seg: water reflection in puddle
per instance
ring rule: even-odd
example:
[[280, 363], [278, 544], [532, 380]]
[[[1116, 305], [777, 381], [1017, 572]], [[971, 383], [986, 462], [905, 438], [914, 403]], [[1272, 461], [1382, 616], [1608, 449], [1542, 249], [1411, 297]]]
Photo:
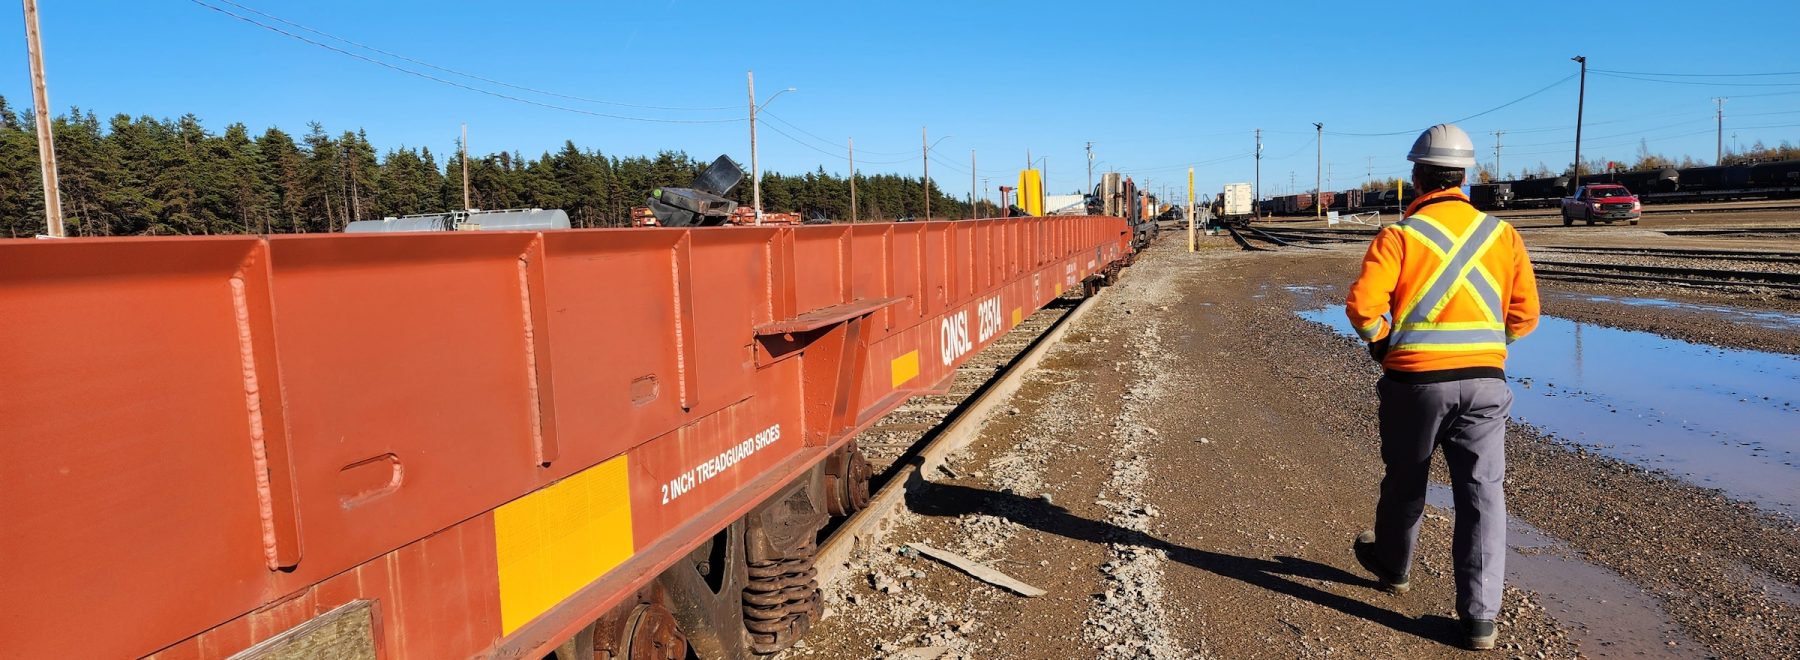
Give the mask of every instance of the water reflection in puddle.
[[[1666, 471], [1741, 499], [1793, 515], [1800, 514], [1800, 357], [1698, 345], [1644, 333], [1578, 323], [1546, 316], [1536, 332], [1513, 346], [1506, 369], [1516, 394], [1513, 416], [1568, 441], [1615, 458]], [[1354, 333], [1339, 307], [1302, 312], [1302, 318], [1325, 324], [1348, 336]]]
[[1655, 298], [1631, 297], [1619, 297], [1556, 291], [1545, 291], [1542, 296], [1548, 300], [1575, 300], [1616, 304], [1638, 307], [1681, 310], [1704, 313], [1716, 317], [1722, 322], [1744, 324], [1779, 331], [1800, 331], [1800, 314], [1717, 305], [1699, 304]]
[[[1507, 579], [1512, 585], [1538, 593], [1545, 610], [1571, 630], [1585, 655], [1596, 657], [1688, 657], [1703, 651], [1666, 614], [1657, 600], [1613, 571], [1583, 560], [1579, 553], [1525, 522], [1508, 518]], [[1450, 487], [1432, 483], [1426, 501], [1455, 519]]]

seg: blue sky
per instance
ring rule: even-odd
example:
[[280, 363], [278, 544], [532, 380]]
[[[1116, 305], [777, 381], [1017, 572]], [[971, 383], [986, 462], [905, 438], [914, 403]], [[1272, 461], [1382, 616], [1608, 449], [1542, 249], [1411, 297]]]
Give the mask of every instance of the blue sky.
[[[217, 0], [202, 1], [353, 52], [444, 79], [565, 109], [509, 100], [416, 77], [277, 34], [185, 0], [51, 1], [40, 6], [52, 106], [167, 118], [192, 111], [216, 132], [233, 121], [301, 133], [315, 120], [333, 132], [365, 128], [378, 147], [423, 146], [452, 153], [459, 124], [468, 122], [472, 151], [542, 153], [567, 141], [620, 156], [677, 148], [704, 160], [725, 152], [748, 165], [745, 71], [755, 70], [760, 97], [790, 86], [798, 89], [767, 106], [759, 155], [764, 170], [844, 172], [844, 138], [856, 138], [859, 171], [918, 174], [921, 126], [936, 140], [931, 176], [950, 193], [968, 191], [971, 149], [990, 194], [1033, 157], [1046, 157], [1051, 192], [1072, 192], [1087, 185], [1084, 143], [1092, 141], [1098, 170], [1118, 169], [1153, 187], [1182, 184], [1192, 164], [1202, 193], [1254, 176], [1252, 128], [1264, 128], [1263, 193], [1312, 188], [1315, 168], [1314, 122], [1323, 122], [1331, 190], [1406, 171], [1404, 153], [1419, 128], [1492, 109], [1554, 84], [1536, 95], [1463, 123], [1490, 164], [1495, 130], [1503, 130], [1502, 168], [1565, 166], [1571, 157], [1576, 90], [1574, 54], [1589, 57], [1583, 155], [1630, 160], [1644, 138], [1653, 152], [1712, 160], [1714, 96], [1726, 96], [1725, 141], [1777, 143], [1800, 136], [1800, 76], [1624, 77], [1595, 70], [1675, 74], [1800, 72], [1790, 27], [1800, 22], [1800, 2], [1418, 3], [767, 2], [477, 2], [231, 0], [299, 25], [447, 69], [557, 96], [457, 76], [329, 40]], [[23, 31], [16, 8], [0, 24], [0, 93], [19, 108], [30, 104]], [[713, 123], [634, 122], [589, 113]], [[594, 100], [640, 105], [717, 109], [678, 110], [598, 104]]]

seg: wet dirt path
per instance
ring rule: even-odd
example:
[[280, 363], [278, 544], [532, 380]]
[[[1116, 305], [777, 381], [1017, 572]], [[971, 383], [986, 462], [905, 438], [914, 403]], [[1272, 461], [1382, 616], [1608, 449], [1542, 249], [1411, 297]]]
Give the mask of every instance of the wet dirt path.
[[[1218, 241], [1194, 256], [1165, 241], [1105, 294], [969, 449], [912, 498], [883, 545], [864, 554], [828, 593], [828, 616], [790, 657], [923, 658], [1445, 657], [1457, 655], [1449, 556], [1451, 512], [1433, 509], [1425, 521], [1413, 592], [1399, 597], [1375, 591], [1348, 551], [1349, 538], [1368, 525], [1379, 472], [1373, 411], [1375, 369], [1356, 342], [1298, 316], [1353, 276], [1356, 256], [1324, 251], [1243, 254]], [[1515, 562], [1506, 597], [1500, 657], [1795, 657], [1800, 645], [1800, 527], [1746, 504], [1546, 437], [1527, 425], [1509, 430], [1509, 503], [1515, 518]], [[952, 549], [1049, 592], [1040, 598], [1017, 597], [904, 549], [909, 541]]]

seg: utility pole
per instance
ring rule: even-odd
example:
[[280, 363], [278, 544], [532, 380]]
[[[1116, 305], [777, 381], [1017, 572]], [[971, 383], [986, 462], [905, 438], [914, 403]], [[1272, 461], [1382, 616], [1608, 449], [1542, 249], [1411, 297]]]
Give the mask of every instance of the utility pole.
[[1186, 205], [1186, 216], [1188, 227], [1188, 242], [1189, 252], [1197, 251], [1196, 212], [1194, 201], [1194, 168], [1190, 167], [1188, 171]]
[[1321, 216], [1321, 211], [1323, 196], [1322, 148], [1322, 123], [1315, 121], [1317, 154], [1316, 167], [1316, 179], [1313, 204], [1316, 218]]
[[922, 187], [924, 199], [924, 208], [926, 221], [931, 221], [930, 204], [930, 195], [929, 190], [930, 186], [929, 169], [929, 146], [927, 140], [927, 128], [922, 126], [921, 131], [922, 139], [921, 143], [922, 147], [923, 178]]
[[857, 202], [856, 180], [857, 176], [854, 164], [854, 142], [853, 138], [848, 138], [848, 150], [850, 185], [851, 207], [851, 219], [853, 224], [857, 222], [858, 213]]
[[1722, 141], [1723, 137], [1722, 128], [1722, 111], [1724, 103], [1727, 99], [1723, 97], [1714, 98], [1717, 108], [1716, 112], [1717, 122], [1717, 137], [1716, 146], [1715, 165], [1721, 165], [1723, 153], [1722, 148]]
[[467, 126], [465, 122], [461, 128], [461, 154], [462, 194], [465, 212], [472, 209], [470, 197], [468, 157], [467, 140]]
[[1255, 186], [1253, 194], [1253, 213], [1255, 217], [1261, 219], [1260, 208], [1261, 197], [1260, 192], [1260, 162], [1262, 159], [1262, 145], [1260, 137], [1262, 129], [1255, 129]]
[[23, 0], [23, 4], [34, 105], [34, 110], [45, 207], [47, 236], [58, 238], [65, 237], [65, 231], [52, 132], [52, 118], [50, 113], [44, 71], [36, 0]]
[[1578, 93], [1578, 108], [1575, 147], [1575, 163], [1572, 170], [1573, 182], [1570, 187], [1571, 192], [1580, 185], [1580, 153], [1582, 124], [1585, 96], [1585, 76], [1587, 59], [1583, 56], [1576, 56], [1571, 59], [1580, 63], [1580, 81]]
[[1494, 170], [1492, 173], [1492, 180], [1499, 180], [1501, 177], [1501, 148], [1502, 150], [1501, 137], [1505, 131], [1501, 130], [1491, 132], [1495, 137], [1494, 155], [1495, 153]]
[[1094, 157], [1092, 149], [1093, 143], [1091, 140], [1086, 143], [1086, 152], [1088, 175], [1087, 192], [1091, 194], [1094, 188], [1093, 179], [1093, 171]]
[[754, 88], [754, 82], [753, 71], [747, 71], [749, 110], [750, 146], [751, 154], [751, 176], [753, 184], [753, 197], [752, 202], [755, 224], [761, 225], [762, 211], [760, 192], [760, 179], [758, 170], [757, 151], [756, 122], [757, 103]]
[[970, 216], [979, 219], [979, 214], [975, 199], [977, 175], [977, 171], [976, 150], [971, 149], [971, 189], [969, 194], [970, 206]]

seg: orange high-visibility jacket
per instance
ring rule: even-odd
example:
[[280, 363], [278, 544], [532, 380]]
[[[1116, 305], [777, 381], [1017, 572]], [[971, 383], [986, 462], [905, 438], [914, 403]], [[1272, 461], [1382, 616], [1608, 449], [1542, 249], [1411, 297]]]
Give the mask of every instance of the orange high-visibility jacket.
[[1369, 247], [1346, 301], [1346, 314], [1364, 341], [1390, 340], [1383, 366], [1389, 371], [1426, 372], [1479, 368], [1503, 369], [1509, 343], [1533, 331], [1539, 320], [1539, 300], [1532, 268], [1520, 235], [1510, 224], [1476, 210], [1458, 188], [1427, 193], [1409, 205], [1406, 218], [1379, 231]]

